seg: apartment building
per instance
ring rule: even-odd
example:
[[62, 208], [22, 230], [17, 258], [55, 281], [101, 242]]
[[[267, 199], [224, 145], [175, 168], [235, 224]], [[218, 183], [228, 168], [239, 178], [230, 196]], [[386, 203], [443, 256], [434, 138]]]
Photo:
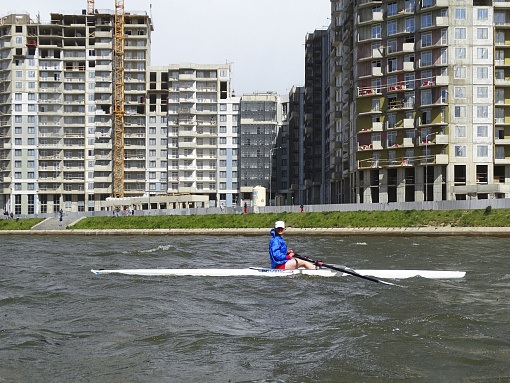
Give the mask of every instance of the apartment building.
[[[68, 211], [90, 211], [99, 209], [100, 201], [112, 195], [112, 150], [113, 24], [114, 18], [113, 11], [98, 10], [95, 14], [68, 14], [52, 13], [48, 22], [33, 22], [28, 14], [11, 14], [0, 19], [0, 199], [3, 208], [16, 214], [31, 214], [55, 212], [61, 209]], [[147, 14], [128, 13], [125, 18], [125, 164], [126, 194], [136, 193], [143, 187], [138, 184], [145, 179], [146, 119], [145, 115], [146, 75], [149, 62], [151, 23]]]
[[333, 196], [341, 202], [399, 202], [502, 198], [510, 196], [510, 158], [508, 118], [506, 106], [509, 102], [506, 65], [510, 50], [507, 26], [510, 13], [510, 3], [488, 1], [398, 0], [389, 2], [375, 1], [332, 1], [330, 72], [333, 76], [331, 98], [334, 104], [331, 109], [332, 143], [331, 163]]
[[[171, 64], [168, 69], [168, 112], [163, 115], [168, 117], [168, 193], [189, 193], [209, 196], [210, 206], [231, 206], [237, 199], [237, 185], [238, 139], [239, 98], [232, 97], [230, 87], [230, 65], [194, 64]], [[149, 119], [154, 118], [149, 111]]]
[[[35, 214], [65, 211], [93, 211], [102, 209], [102, 202], [113, 195], [113, 165], [114, 17], [114, 11], [98, 10], [93, 14], [68, 14], [52, 13], [48, 22], [33, 21], [28, 14], [14, 14], [3, 17], [0, 21], [0, 199], [3, 209], [16, 214]], [[240, 98], [232, 96], [230, 88], [230, 65], [175, 64], [163, 67], [151, 67], [149, 61], [152, 26], [150, 18], [145, 13], [125, 12], [123, 69], [124, 73], [124, 197], [163, 194], [195, 194], [207, 196], [212, 206], [231, 206], [237, 202], [239, 191], [239, 177], [237, 169], [239, 159], [238, 126]]]
[[304, 165], [306, 196], [305, 204], [321, 204], [330, 203], [330, 171], [329, 167], [330, 157], [329, 116], [328, 112], [329, 104], [329, 89], [330, 85], [329, 76], [329, 55], [330, 47], [328, 30], [317, 30], [313, 33], [309, 33], [305, 40], [305, 81], [304, 94], [305, 98], [304, 107], [305, 116], [304, 153]]
[[288, 174], [289, 194], [290, 200], [292, 204], [302, 205], [306, 203], [306, 195], [304, 173], [304, 115], [304, 87], [295, 87], [294, 85], [289, 93], [289, 111], [288, 144], [289, 166]]
[[240, 174], [240, 194], [243, 201], [252, 200], [253, 188], [259, 186], [266, 188], [266, 205], [273, 205], [276, 192], [276, 186], [274, 181], [277, 177], [279, 165], [287, 161], [287, 146], [277, 145], [277, 139], [281, 131], [282, 121], [287, 119], [287, 110], [281, 107], [280, 96], [274, 93], [256, 93], [249, 95], [245, 95], [241, 98], [240, 117], [240, 142], [241, 148], [239, 168]]

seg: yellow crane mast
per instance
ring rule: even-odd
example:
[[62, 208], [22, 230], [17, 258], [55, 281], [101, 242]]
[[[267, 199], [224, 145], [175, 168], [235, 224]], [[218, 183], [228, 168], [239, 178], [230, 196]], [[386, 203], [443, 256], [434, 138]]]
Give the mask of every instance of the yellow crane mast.
[[124, 5], [124, 0], [115, 0], [114, 38], [114, 85], [113, 100], [114, 104], [113, 143], [113, 197], [119, 198], [124, 196], [124, 102]]

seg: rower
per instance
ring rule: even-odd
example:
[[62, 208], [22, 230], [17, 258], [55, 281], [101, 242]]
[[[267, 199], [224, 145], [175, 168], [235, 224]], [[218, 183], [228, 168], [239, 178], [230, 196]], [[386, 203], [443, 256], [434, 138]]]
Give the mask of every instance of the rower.
[[283, 234], [285, 230], [285, 225], [284, 221], [277, 221], [274, 228], [270, 230], [271, 238], [269, 244], [269, 254], [271, 262], [271, 267], [274, 269], [297, 269], [301, 267], [308, 269], [316, 269], [316, 267], [313, 263], [294, 257], [294, 252], [292, 249], [288, 249], [285, 241], [283, 238]]

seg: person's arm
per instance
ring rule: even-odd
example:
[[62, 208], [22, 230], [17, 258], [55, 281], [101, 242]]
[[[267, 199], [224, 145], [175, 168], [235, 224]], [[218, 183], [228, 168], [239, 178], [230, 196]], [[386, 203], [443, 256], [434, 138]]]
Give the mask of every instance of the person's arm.
[[275, 261], [279, 262], [287, 260], [291, 258], [287, 253], [286, 245], [285, 244], [282, 240], [277, 240], [279, 239], [275, 238], [273, 240], [272, 238], [270, 245], [270, 249], [272, 257]]

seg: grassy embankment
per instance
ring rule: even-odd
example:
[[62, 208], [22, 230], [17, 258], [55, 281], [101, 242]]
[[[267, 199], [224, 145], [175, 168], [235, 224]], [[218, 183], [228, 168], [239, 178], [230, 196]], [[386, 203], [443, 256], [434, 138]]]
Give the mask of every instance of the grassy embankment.
[[77, 223], [72, 229], [145, 229], [190, 228], [271, 228], [276, 220], [284, 220], [289, 227], [300, 228], [344, 228], [379, 227], [414, 227], [437, 226], [470, 227], [510, 227], [510, 209], [492, 209], [488, 208], [484, 210], [426, 211], [377, 211], [306, 213], [239, 214], [235, 215], [224, 214], [183, 216], [111, 217], [97, 217], [84, 219]]
[[26, 218], [24, 219], [17, 218], [13, 219], [0, 219], [0, 230], [29, 230], [38, 223], [44, 220], [43, 218]]
[[[443, 226], [462, 227], [510, 227], [510, 209], [492, 209], [488, 208], [484, 210], [460, 210], [444, 211], [434, 210], [418, 211], [414, 210], [404, 211], [375, 211], [307, 213], [233, 214], [198, 215], [186, 216], [160, 216], [96, 217], [83, 219], [69, 229], [157, 229], [178, 228], [182, 229], [193, 228], [271, 228], [276, 220], [284, 220], [289, 227], [300, 228], [355, 228], [378, 227], [421, 227], [432, 226], [439, 227]], [[0, 230], [28, 230], [43, 219], [28, 219], [0, 220]]]

